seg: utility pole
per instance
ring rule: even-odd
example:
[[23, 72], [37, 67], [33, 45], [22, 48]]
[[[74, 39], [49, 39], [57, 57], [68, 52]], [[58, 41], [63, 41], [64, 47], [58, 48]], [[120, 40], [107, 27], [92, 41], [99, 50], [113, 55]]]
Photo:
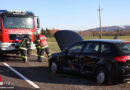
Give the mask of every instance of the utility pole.
[[102, 31], [101, 18], [101, 13], [102, 9], [100, 7], [100, 3], [99, 5], [99, 10], [98, 8], [99, 14], [99, 18], [100, 30], [100, 39], [102, 39]]

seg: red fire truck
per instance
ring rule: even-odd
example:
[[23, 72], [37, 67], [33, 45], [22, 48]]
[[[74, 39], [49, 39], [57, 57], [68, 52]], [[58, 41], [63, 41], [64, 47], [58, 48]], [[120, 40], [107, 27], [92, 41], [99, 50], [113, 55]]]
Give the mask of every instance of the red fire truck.
[[35, 48], [35, 44], [33, 43], [34, 41], [35, 36], [34, 33], [35, 33], [37, 28], [39, 28], [39, 18], [34, 16], [33, 12], [29, 11], [24, 12], [10, 11], [4, 10], [0, 10], [0, 52], [10, 53], [9, 52], [13, 53], [14, 50], [16, 54], [17, 49], [16, 48], [17, 44], [21, 42], [22, 38], [26, 35], [30, 35], [32, 37], [31, 44], [31, 49], [34, 49]]

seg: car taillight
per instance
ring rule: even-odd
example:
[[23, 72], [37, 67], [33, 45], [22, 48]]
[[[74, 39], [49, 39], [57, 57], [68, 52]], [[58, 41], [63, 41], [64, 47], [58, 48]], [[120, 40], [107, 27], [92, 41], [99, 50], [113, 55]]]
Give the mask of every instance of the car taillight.
[[116, 61], [121, 62], [126, 62], [126, 60], [130, 60], [130, 56], [118, 56], [114, 58]]

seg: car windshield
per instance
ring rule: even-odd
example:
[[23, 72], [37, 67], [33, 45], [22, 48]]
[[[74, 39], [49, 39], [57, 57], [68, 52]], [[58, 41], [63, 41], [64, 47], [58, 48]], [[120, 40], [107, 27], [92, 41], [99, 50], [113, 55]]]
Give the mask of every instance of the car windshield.
[[20, 17], [16, 17], [12, 16], [14, 17], [8, 16], [6, 17], [4, 17], [3, 22], [4, 27], [10, 29], [30, 29], [34, 28], [34, 22], [33, 17], [22, 17], [18, 16]]
[[118, 44], [120, 51], [124, 53], [130, 53], [130, 43], [122, 43]]

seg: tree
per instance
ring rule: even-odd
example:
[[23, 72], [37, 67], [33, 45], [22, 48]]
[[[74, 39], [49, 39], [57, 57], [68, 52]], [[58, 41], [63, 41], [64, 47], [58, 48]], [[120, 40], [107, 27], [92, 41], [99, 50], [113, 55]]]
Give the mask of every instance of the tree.
[[46, 28], [46, 33], [47, 37], [51, 37], [51, 34], [48, 28]]
[[44, 35], [46, 34], [46, 32], [42, 27], [41, 32], [41, 34]]

